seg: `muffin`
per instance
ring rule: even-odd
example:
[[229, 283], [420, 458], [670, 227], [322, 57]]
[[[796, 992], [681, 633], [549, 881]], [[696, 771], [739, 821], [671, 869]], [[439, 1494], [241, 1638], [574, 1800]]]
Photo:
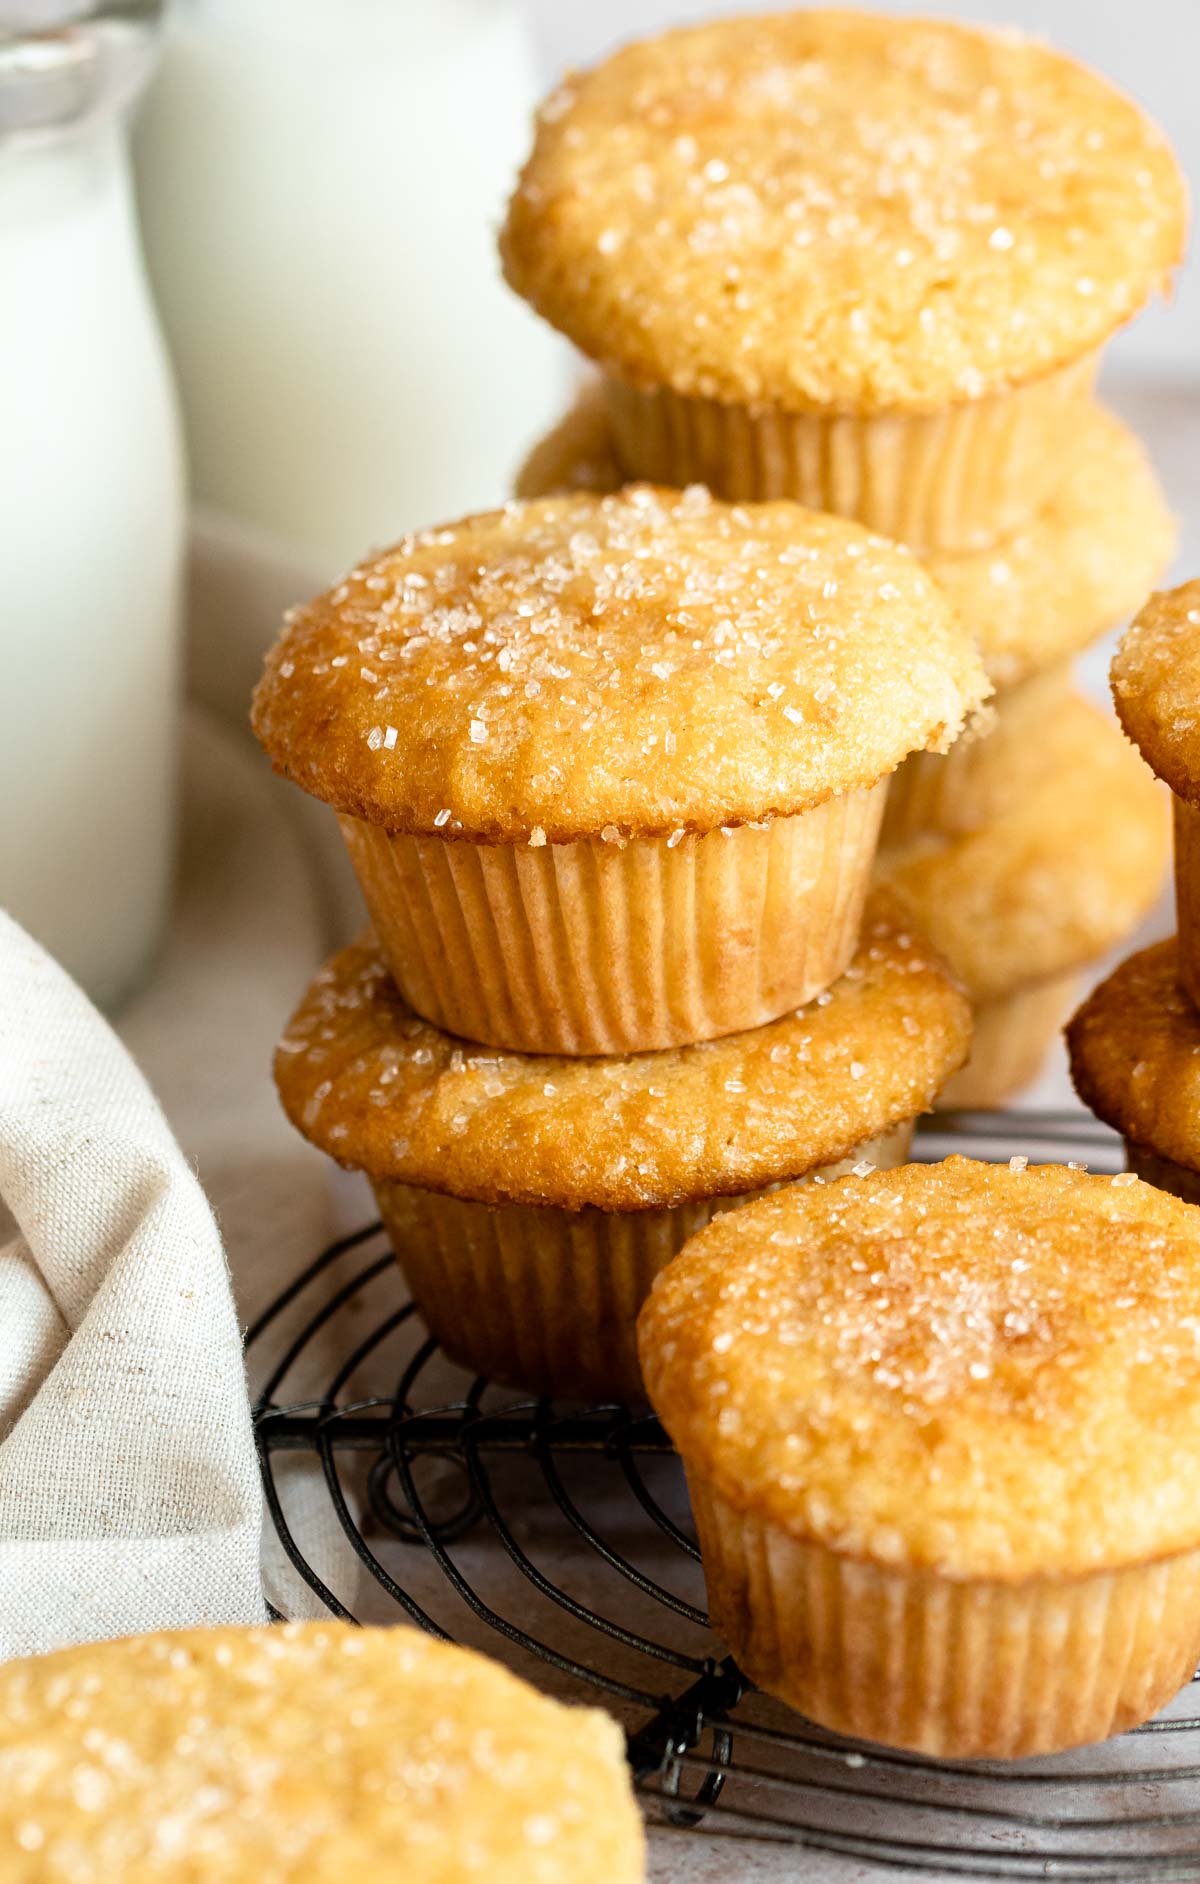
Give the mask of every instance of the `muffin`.
[[508, 1884], [637, 1884], [644, 1878], [644, 1840], [617, 1724], [598, 1710], [563, 1707], [483, 1657], [406, 1628], [366, 1629], [327, 1622], [257, 1629], [227, 1628], [147, 1635], [76, 1648], [0, 1667], [0, 1831], [4, 1876], [14, 1884], [162, 1884], [162, 1880], [303, 1880], [303, 1884], [462, 1884], [475, 1877]]
[[[880, 840], [891, 845], [930, 830], [954, 835], [987, 821], [1014, 804], [1040, 764], [1041, 747], [1068, 689], [1072, 658], [1130, 614], [1161, 575], [1174, 552], [1175, 530], [1162, 488], [1138, 440], [1114, 416], [1096, 405], [1086, 414], [1082, 453], [1071, 460], [1062, 483], [1024, 530], [1001, 546], [975, 555], [926, 557], [926, 566], [976, 639], [985, 669], [996, 690], [989, 714], [947, 754], [915, 753], [892, 775]], [[614, 491], [621, 483], [602, 384], [592, 379], [559, 425], [534, 448], [517, 481], [522, 497], [577, 490]]]
[[789, 497], [858, 519], [921, 550], [969, 551], [1017, 530], [1048, 496], [1078, 444], [1100, 347], [1165, 283], [1183, 253], [1187, 190], [1165, 138], [1123, 94], [1073, 61], [1015, 33], [846, 11], [805, 11], [723, 20], [627, 46], [592, 70], [569, 77], [547, 102], [501, 238], [508, 282], [603, 370], [621, 471], [663, 483], [703, 482], [726, 499]]
[[638, 1323], [642, 1363], [650, 1395], [686, 1466], [714, 1626], [753, 1681], [834, 1731], [944, 1758], [1006, 1758], [1051, 1752], [1114, 1734], [1152, 1715], [1193, 1673], [1200, 1647], [1200, 1214], [1127, 1174], [1114, 1179], [1058, 1167], [995, 1166], [958, 1159], [782, 1192], [713, 1223], [659, 1277]]
[[718, 504], [700, 490], [680, 493], [633, 487], [611, 497], [573, 496], [517, 505], [407, 539], [291, 618], [255, 695], [254, 725], [276, 768], [337, 809], [383, 951], [410, 1007], [448, 1032], [519, 1051], [588, 1055], [643, 1051], [722, 1035], [764, 1023], [808, 1001], [840, 975], [853, 953], [889, 775], [910, 750], [948, 745], [987, 689], [969, 638], [914, 558], [853, 525], [782, 503], [750, 509]]
[[1111, 669], [1114, 702], [1121, 723], [1157, 776], [1165, 781], [1173, 795], [1175, 839], [1175, 879], [1178, 925], [1178, 972], [1192, 1000], [1200, 1004], [1200, 579], [1152, 597], [1121, 641]]
[[1176, 937], [1130, 956], [1094, 990], [1066, 1028], [1071, 1075], [1080, 1098], [1100, 1118], [1125, 1137], [1129, 1170], [1188, 1202], [1200, 1204], [1200, 1014], [1179, 984], [1179, 957]]
[[939, 1111], [991, 1110], [1003, 1107], [1039, 1079], [1065, 1020], [1078, 1002], [1083, 982], [1082, 968], [1016, 986], [1010, 991], [974, 1004], [972, 1046], [969, 1062], [947, 1082], [939, 1101]]
[[880, 830], [879, 845], [885, 851], [923, 837], [955, 838], [979, 831], [1020, 807], [1043, 771], [1045, 742], [1052, 742], [1060, 713], [1076, 698], [1070, 664], [1063, 663], [1033, 675], [995, 695], [985, 716], [944, 755], [917, 753], [904, 762], [892, 777]]
[[1166, 796], [1107, 716], [1077, 696], [1067, 696], [1031, 759], [1017, 806], [956, 838], [925, 837], [880, 854], [876, 877], [893, 891], [960, 978], [975, 1006], [975, 1035], [970, 1061], [942, 1092], [944, 1106], [981, 1107], [1001, 1104], [1032, 1079], [1075, 998], [1080, 972], [1129, 935], [1155, 904], [1170, 855]]
[[378, 946], [369, 937], [336, 957], [317, 978], [287, 1029], [274, 1068], [283, 1104], [297, 1129], [341, 1163], [367, 1172], [407, 1281], [428, 1323], [452, 1357], [493, 1379], [575, 1400], [640, 1394], [634, 1329], [637, 1310], [657, 1272], [712, 1215], [776, 1184], [843, 1163], [900, 1162], [907, 1154], [913, 1121], [966, 1056], [970, 1035], [969, 1005], [937, 961], [882, 898], [869, 909], [860, 948], [844, 977], [809, 1006], [756, 1030], [696, 1046], [607, 1061], [528, 1057], [476, 1048], [446, 1036], [413, 1015], [393, 986]]

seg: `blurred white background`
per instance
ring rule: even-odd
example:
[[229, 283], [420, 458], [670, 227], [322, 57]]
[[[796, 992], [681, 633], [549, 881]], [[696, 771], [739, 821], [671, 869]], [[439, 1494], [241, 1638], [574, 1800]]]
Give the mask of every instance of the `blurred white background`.
[[[1134, 95], [1167, 130], [1180, 154], [1195, 195], [1200, 197], [1200, 114], [1195, 101], [1200, 70], [1200, 0], [860, 0], [880, 10], [1004, 23], [1035, 32], [1091, 63]], [[588, 63], [622, 40], [718, 14], [772, 11], [767, 0], [741, 5], [737, 0], [592, 0], [533, 0], [548, 76], [572, 64]], [[1174, 305], [1154, 309], [1120, 340], [1111, 365], [1114, 371], [1200, 379], [1200, 244], [1179, 280]]]

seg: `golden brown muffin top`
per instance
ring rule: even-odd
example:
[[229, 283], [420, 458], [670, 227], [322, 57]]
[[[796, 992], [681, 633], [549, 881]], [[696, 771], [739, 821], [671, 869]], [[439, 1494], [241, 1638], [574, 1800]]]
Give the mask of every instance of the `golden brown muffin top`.
[[544, 105], [501, 241], [505, 272], [512, 286], [583, 350], [620, 378], [737, 404], [860, 411], [929, 410], [995, 393], [1050, 371], [1096, 348], [1158, 290], [1181, 258], [1187, 211], [1185, 183], [1164, 136], [1125, 95], [1074, 61], [1016, 33], [850, 11], [797, 11], [686, 28], [626, 47], [590, 71], [570, 76]]
[[630, 1791], [620, 1730], [606, 1714], [555, 1704], [486, 1658], [406, 1628], [366, 1629], [326, 1622], [253, 1629], [224, 1628], [144, 1635], [10, 1663], [0, 1670], [0, 1824], [5, 1878], [16, 1884], [258, 1884], [265, 1878], [291, 1884], [470, 1884], [639, 1884], [644, 1875], [642, 1824]]
[[318, 976], [289, 1024], [275, 1060], [275, 1076], [286, 1112], [300, 1131], [338, 1161], [367, 1173], [478, 1201], [626, 1211], [669, 1206], [697, 1198], [741, 1194], [836, 1161], [864, 1142], [929, 1108], [970, 1047], [970, 1008], [930, 950], [903, 923], [886, 899], [875, 898], [868, 910], [858, 951], [844, 977], [809, 1005], [766, 1026], [698, 1045], [603, 1059], [527, 1056], [463, 1043], [414, 1016], [400, 997], [371, 936], [342, 951]]
[[1112, 663], [1111, 676], [1114, 700], [1121, 723], [1156, 774], [1181, 798], [1200, 804], [1200, 583], [1198, 579], [1151, 597], [1123, 638]]
[[395, 830], [509, 843], [697, 831], [793, 812], [878, 780], [914, 748], [945, 746], [987, 689], [971, 643], [933, 583], [909, 553], [854, 525], [783, 502], [753, 507], [719, 504], [698, 488], [681, 493], [635, 485], [612, 497], [572, 496], [518, 504], [407, 538], [291, 617], [255, 693], [253, 725], [279, 771], [340, 810]]
[[659, 1276], [639, 1322], [639, 1353], [649, 1396], [685, 1460], [736, 1506], [851, 1556], [964, 1578], [1013, 1580], [1115, 1569], [1200, 1545], [1200, 1213], [1131, 1176], [1103, 1177], [1059, 1167], [992, 1166], [958, 1158], [784, 1191], [717, 1219]]
[[[1074, 655], [1131, 613], [1166, 569], [1174, 552], [1176, 531], [1161, 484], [1139, 440], [1113, 415], [1097, 405], [1090, 414], [1078, 450], [1072, 450], [1054, 496], [1019, 533], [987, 551], [960, 556], [927, 556], [922, 559], [976, 640], [988, 677], [997, 688], [1009, 687]], [[591, 379], [563, 420], [533, 448], [518, 477], [518, 494], [526, 498], [576, 490], [615, 492], [623, 481], [612, 445], [608, 411], [602, 381]]]
[[1033, 752], [1017, 801], [1009, 811], [961, 838], [921, 838], [880, 855], [876, 877], [899, 897], [977, 1001], [993, 1000], [1088, 964], [1128, 935], [1154, 906], [1171, 853], [1169, 803], [1155, 780], [1108, 716], [1077, 696], [1068, 696]]
[[1171, 938], [1128, 958], [1094, 990], [1070, 1022], [1066, 1031], [1072, 1079], [1083, 1102], [1102, 1120], [1139, 1145], [1189, 1169], [1200, 1171], [1200, 1016], [1178, 982], [1176, 938]]

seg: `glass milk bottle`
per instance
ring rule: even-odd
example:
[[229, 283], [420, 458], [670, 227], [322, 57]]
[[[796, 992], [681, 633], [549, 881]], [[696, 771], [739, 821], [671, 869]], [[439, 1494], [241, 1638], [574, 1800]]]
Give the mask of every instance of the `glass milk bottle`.
[[39, 939], [101, 1004], [112, 1006], [144, 976], [161, 930], [169, 887], [177, 741], [176, 695], [183, 512], [182, 458], [172, 387], [143, 269], [133, 206], [122, 112], [146, 77], [153, 47], [152, 5], [111, 9], [49, 0], [6, 0], [0, 11], [0, 611], [4, 720], [0, 749], [0, 904]]
[[512, 0], [175, 0], [164, 58], [136, 132], [138, 182], [150, 266], [183, 394], [195, 497], [206, 511], [255, 529], [263, 552], [288, 549], [298, 567], [328, 575], [409, 528], [504, 499], [524, 448], [555, 415], [564, 397], [564, 356], [554, 338], [502, 284], [495, 234], [508, 191], [528, 146], [538, 83], [521, 7]]

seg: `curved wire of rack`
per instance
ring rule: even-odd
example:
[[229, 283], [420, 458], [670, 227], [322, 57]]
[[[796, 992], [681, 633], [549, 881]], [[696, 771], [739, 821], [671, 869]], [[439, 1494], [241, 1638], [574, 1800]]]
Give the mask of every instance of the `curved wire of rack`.
[[[338, 1241], [305, 1269], [248, 1332], [251, 1355], [289, 1329], [256, 1404], [256, 1428], [267, 1506], [292, 1571], [333, 1615], [359, 1619], [315, 1566], [289, 1515], [279, 1464], [290, 1453], [317, 1461], [331, 1512], [376, 1620], [390, 1611], [439, 1636], [466, 1636], [564, 1697], [602, 1701], [624, 1721], [631, 1767], [650, 1821], [682, 1835], [697, 1827], [733, 1839], [781, 1841], [888, 1871], [935, 1875], [1169, 1884], [1200, 1879], [1200, 1720], [1188, 1695], [1154, 1722], [1098, 1749], [1012, 1765], [941, 1763], [841, 1740], [759, 1694], [709, 1632], [680, 1466], [654, 1417], [613, 1404], [578, 1409], [506, 1395], [480, 1379], [455, 1381], [411, 1304], [398, 1302], [394, 1263], [377, 1224]], [[1119, 1170], [1119, 1141], [1084, 1114], [958, 1114], [918, 1137], [916, 1156], [1054, 1157]], [[287, 1388], [317, 1349], [330, 1356], [317, 1393], [293, 1402]], [[355, 1380], [381, 1371], [392, 1391], [355, 1395]]]

